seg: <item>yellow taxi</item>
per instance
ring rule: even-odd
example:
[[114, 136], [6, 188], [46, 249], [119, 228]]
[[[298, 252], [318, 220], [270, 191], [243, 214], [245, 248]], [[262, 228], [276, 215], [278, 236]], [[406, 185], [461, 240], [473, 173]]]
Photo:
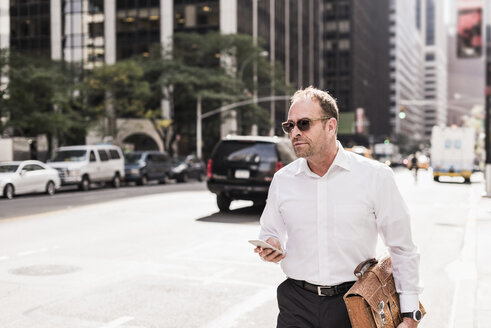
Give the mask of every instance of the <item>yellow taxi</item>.
[[374, 159], [372, 155], [372, 151], [369, 149], [363, 146], [354, 146], [350, 148], [345, 148], [346, 151], [349, 151], [358, 154], [367, 158]]

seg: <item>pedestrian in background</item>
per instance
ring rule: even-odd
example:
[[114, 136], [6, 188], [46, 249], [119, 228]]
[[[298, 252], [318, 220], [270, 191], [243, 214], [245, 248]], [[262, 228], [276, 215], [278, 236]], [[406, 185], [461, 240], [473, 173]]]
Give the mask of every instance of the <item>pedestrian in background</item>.
[[414, 153], [411, 159], [411, 169], [414, 170], [414, 179], [415, 183], [417, 183], [418, 177], [419, 162], [418, 161], [418, 153]]
[[419, 255], [412, 241], [409, 212], [395, 183], [392, 170], [386, 165], [346, 151], [337, 140], [338, 110], [335, 100], [326, 92], [310, 87], [295, 92], [292, 98], [287, 122], [282, 123], [283, 131], [288, 134], [296, 153], [299, 158], [276, 173], [270, 187], [266, 206], [261, 216], [260, 238], [285, 253], [259, 247], [255, 250], [265, 261], [280, 263], [287, 279], [279, 285], [277, 292], [279, 311], [277, 327], [328, 327], [336, 328], [351, 327], [343, 296], [356, 280], [353, 272], [356, 266], [363, 261], [376, 256], [377, 232], [381, 235], [392, 257], [394, 276], [404, 320], [398, 327], [416, 327], [418, 323], [412, 316], [419, 310]]

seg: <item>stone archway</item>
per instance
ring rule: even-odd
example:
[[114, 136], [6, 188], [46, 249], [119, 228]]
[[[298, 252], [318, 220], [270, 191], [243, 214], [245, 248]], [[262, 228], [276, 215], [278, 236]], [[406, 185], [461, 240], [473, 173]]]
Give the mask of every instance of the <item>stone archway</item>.
[[86, 138], [86, 144], [109, 143], [124, 147], [125, 143], [130, 144], [129, 150], [155, 150], [164, 151], [164, 146], [163, 141], [154, 126], [151, 120], [147, 119], [117, 119], [117, 135], [115, 139], [104, 135], [104, 130], [105, 122], [101, 121], [99, 125], [88, 131]]
[[123, 140], [122, 141], [123, 146], [128, 145], [126, 146], [131, 145], [130, 147], [133, 151], [154, 150], [160, 150], [158, 145], [149, 135], [142, 133], [136, 133], [127, 137]]
[[155, 129], [151, 121], [147, 119], [117, 119], [117, 126], [118, 131], [117, 138], [117, 142], [122, 145], [127, 144], [133, 144], [132, 148], [135, 150], [156, 150], [163, 151], [164, 147], [163, 143], [159, 135]]

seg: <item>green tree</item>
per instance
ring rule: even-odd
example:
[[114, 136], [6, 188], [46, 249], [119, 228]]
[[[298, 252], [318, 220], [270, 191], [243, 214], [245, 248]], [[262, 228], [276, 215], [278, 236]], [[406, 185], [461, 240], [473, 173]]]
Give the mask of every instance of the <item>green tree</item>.
[[[144, 70], [146, 79], [150, 83], [152, 92], [151, 101], [147, 107], [153, 109], [149, 113], [156, 119], [160, 118], [159, 101], [163, 96], [169, 100], [173, 119], [173, 133], [181, 135], [185, 147], [183, 152], [189, 152], [194, 144], [196, 130], [195, 121], [197, 96], [201, 94], [203, 101], [203, 111], [215, 109], [227, 103], [231, 103], [251, 97], [253, 88], [252, 59], [257, 60], [259, 85], [258, 90], [259, 95], [270, 95], [271, 80], [275, 80], [274, 86], [277, 94], [284, 94], [290, 91], [289, 87], [285, 85], [283, 72], [279, 66], [273, 70], [269, 61], [259, 55], [264, 51], [261, 47], [253, 45], [252, 38], [247, 35], [224, 35], [217, 33], [200, 34], [186, 33], [176, 33], [173, 37], [173, 51], [162, 56], [161, 48], [156, 48], [151, 51], [149, 57], [139, 59]], [[257, 124], [264, 129], [269, 129], [269, 112], [256, 104], [238, 110], [238, 118], [243, 129], [253, 124]], [[219, 137], [219, 127], [222, 119], [217, 115], [206, 120], [203, 129], [205, 148], [209, 151]], [[162, 91], [167, 90], [167, 95]]]
[[87, 108], [95, 117], [102, 118], [107, 118], [109, 124], [103, 134], [110, 135], [115, 138], [117, 133], [116, 126], [116, 118], [140, 118], [145, 117], [147, 99], [151, 95], [149, 83], [143, 79], [144, 73], [142, 68], [138, 63], [133, 60], [125, 60], [112, 65], [105, 65], [95, 68], [89, 73], [84, 82], [82, 89], [84, 93]]
[[8, 129], [15, 135], [34, 137], [40, 134], [47, 134], [50, 150], [56, 137], [62, 144], [73, 138], [73, 131], [85, 131], [87, 123], [83, 115], [72, 106], [73, 81], [67, 72], [68, 68], [66, 63], [39, 58], [34, 58], [12, 53], [7, 56], [8, 70], [8, 84], [1, 101], [2, 115], [9, 117], [2, 128]]

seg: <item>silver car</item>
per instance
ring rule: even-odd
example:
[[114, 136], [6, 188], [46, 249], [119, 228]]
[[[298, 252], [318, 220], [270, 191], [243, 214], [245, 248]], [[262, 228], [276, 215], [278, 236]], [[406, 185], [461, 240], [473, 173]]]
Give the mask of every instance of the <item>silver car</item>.
[[60, 186], [60, 178], [58, 172], [54, 169], [37, 160], [26, 160], [28, 161], [4, 162], [0, 163], [0, 190], [4, 198], [11, 199], [16, 195], [30, 193], [39, 193], [44, 192], [52, 196]]

